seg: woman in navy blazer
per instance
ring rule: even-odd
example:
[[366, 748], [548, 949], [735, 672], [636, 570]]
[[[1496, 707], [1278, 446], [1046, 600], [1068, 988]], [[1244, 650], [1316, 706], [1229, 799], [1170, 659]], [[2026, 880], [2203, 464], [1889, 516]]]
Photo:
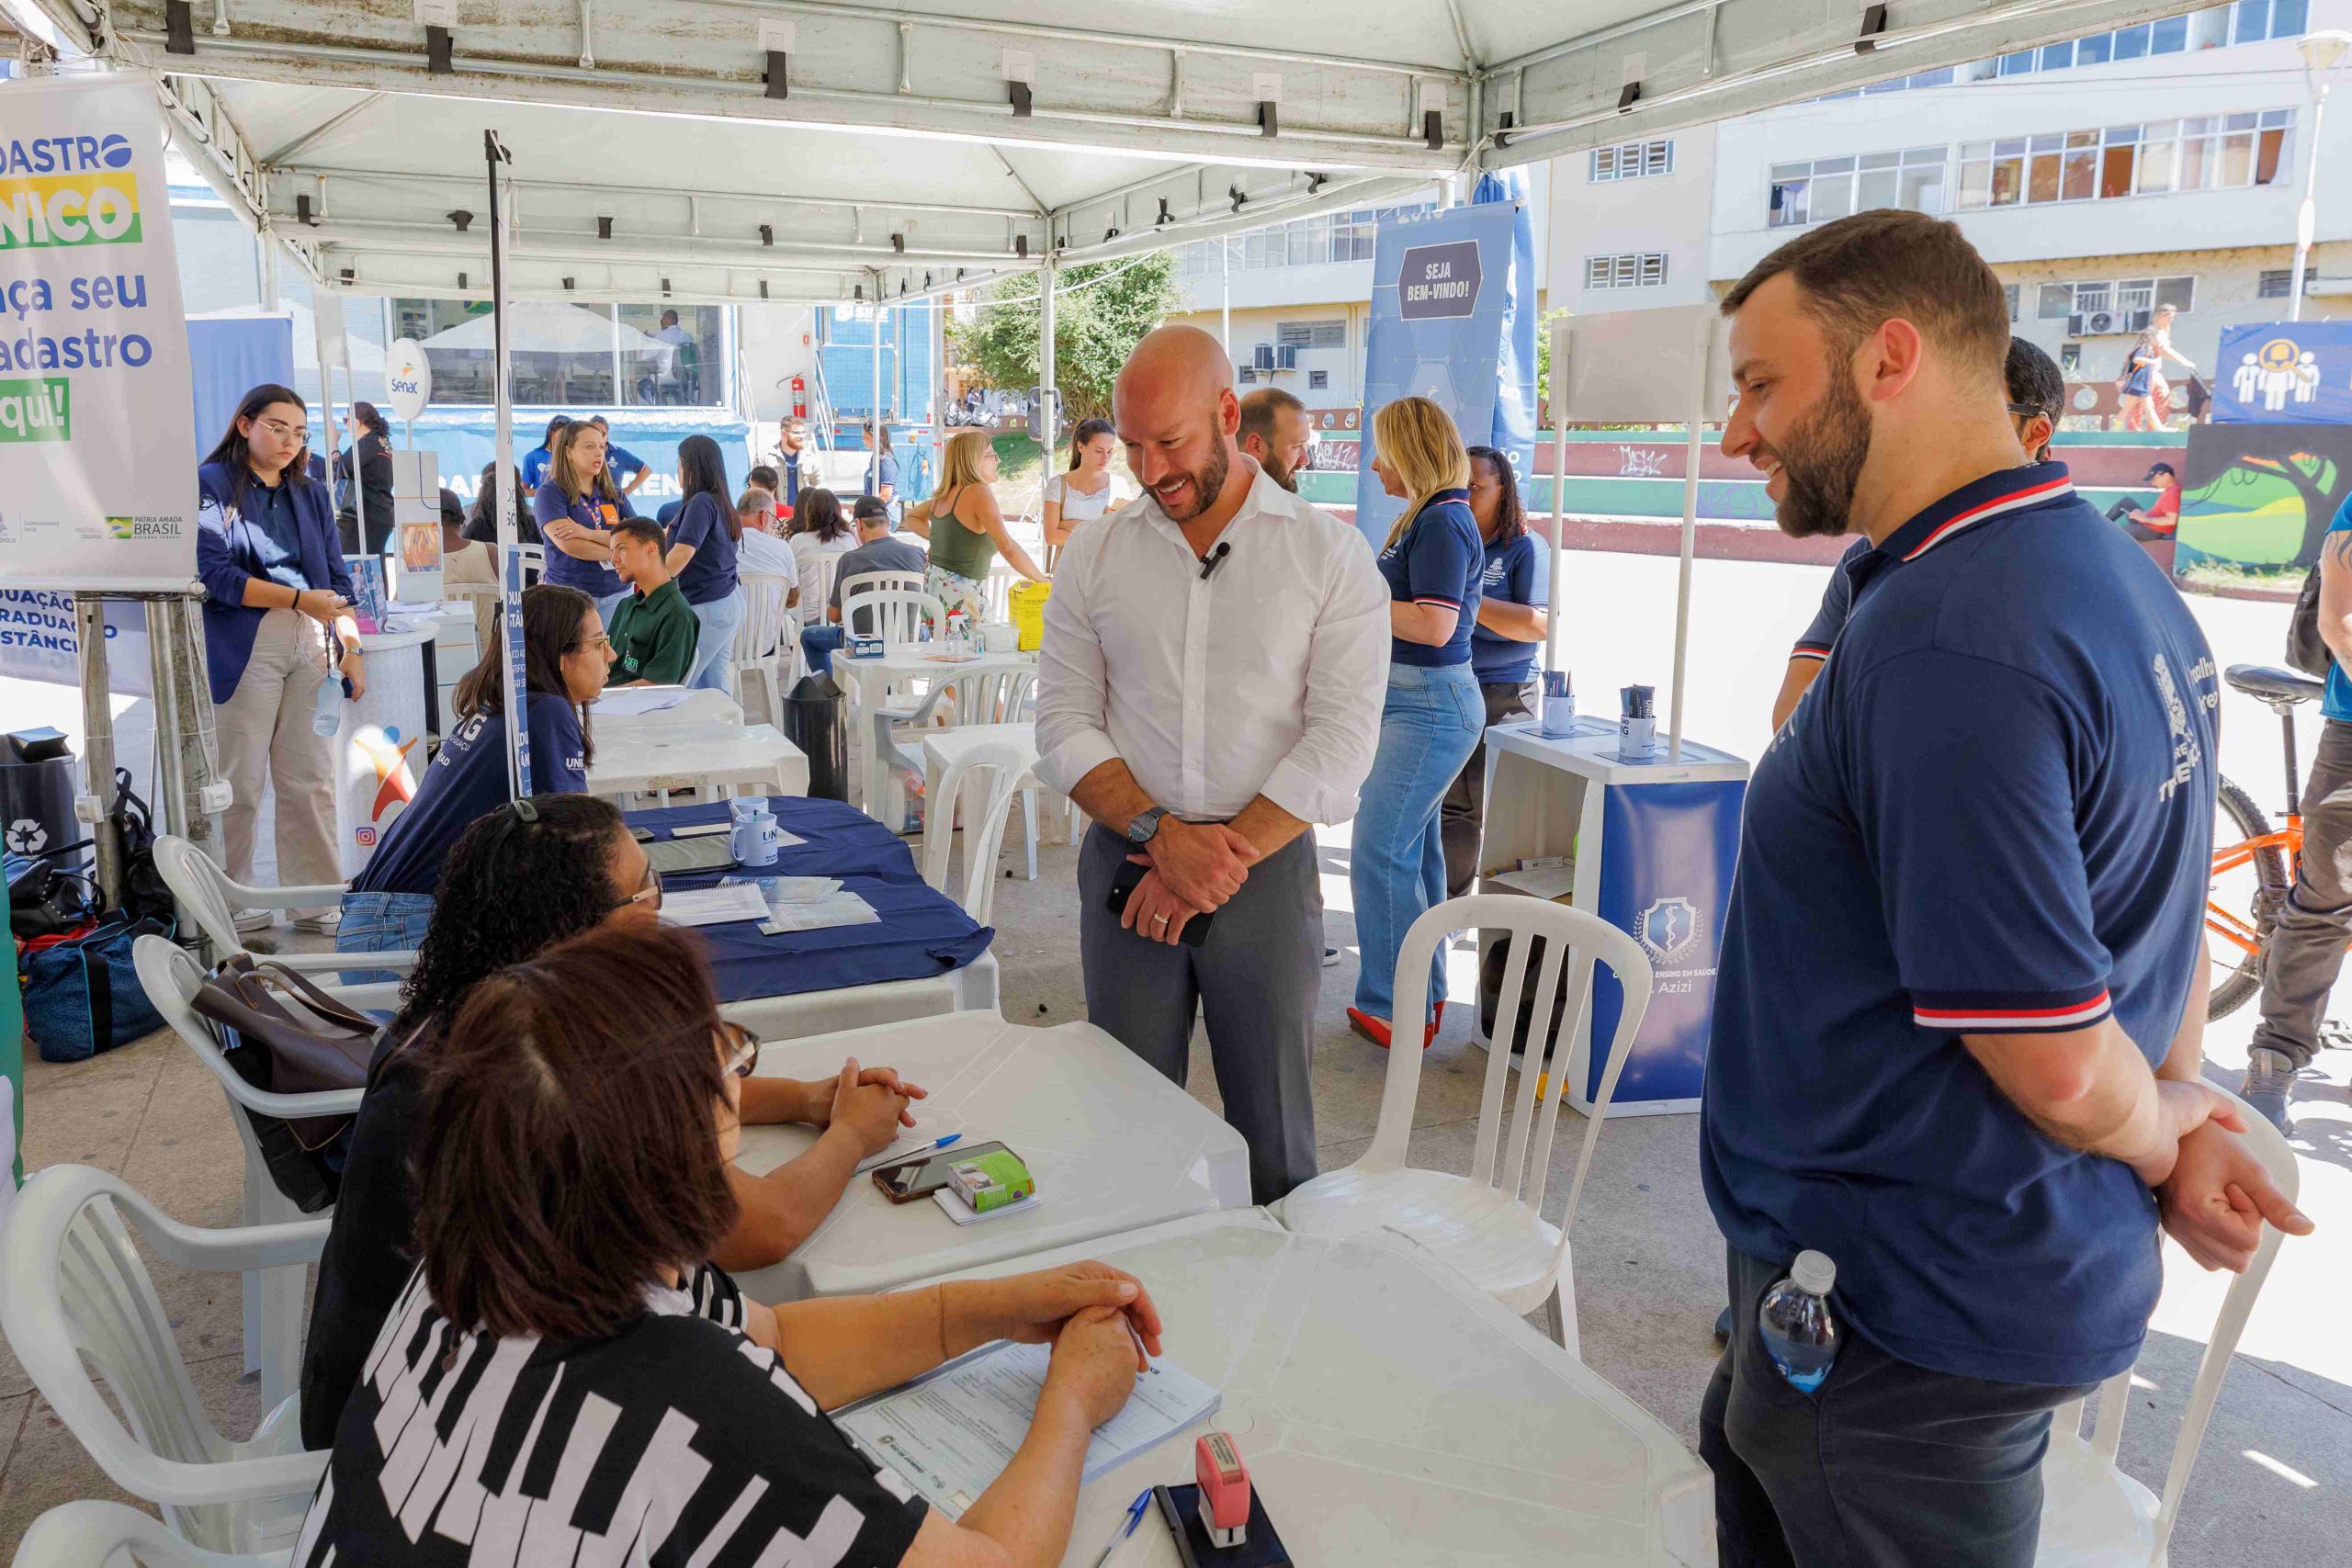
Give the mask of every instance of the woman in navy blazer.
[[[306, 405], [283, 385], [263, 385], [246, 394], [229, 429], [198, 469], [198, 573], [207, 592], [203, 615], [217, 744], [234, 796], [224, 816], [228, 874], [236, 882], [254, 883], [254, 823], [266, 777], [275, 788], [277, 884], [290, 886], [340, 884], [332, 738], [314, 733], [311, 713], [339, 647], [345, 694], [355, 700], [365, 685], [351, 603], [355, 589], [340, 551], [331, 494], [308, 473]], [[298, 927], [333, 931], [332, 905], [296, 911]], [[239, 913], [240, 930], [264, 930], [275, 918], [269, 910]]]

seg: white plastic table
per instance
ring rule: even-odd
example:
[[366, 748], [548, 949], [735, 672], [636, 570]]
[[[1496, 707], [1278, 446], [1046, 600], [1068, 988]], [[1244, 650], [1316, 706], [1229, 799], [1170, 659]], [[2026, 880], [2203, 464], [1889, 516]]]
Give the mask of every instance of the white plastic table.
[[[1081, 1022], [1045, 1030], [1012, 1024], [991, 1013], [965, 1013], [801, 1040], [761, 1052], [760, 1073], [807, 1079], [834, 1076], [851, 1055], [865, 1066], [888, 1066], [932, 1092], [915, 1110], [920, 1140], [960, 1132], [969, 1145], [1000, 1139], [1030, 1164], [1041, 1194], [1034, 1211], [958, 1226], [930, 1199], [893, 1205], [865, 1176], [855, 1179], [821, 1226], [780, 1265], [738, 1277], [752, 1299], [775, 1302], [882, 1290], [944, 1272], [1116, 1235], [1169, 1220], [1250, 1203], [1247, 1147], [1239, 1134], [1099, 1029]], [[744, 1127], [739, 1166], [763, 1174], [809, 1146], [817, 1134], [808, 1127]]]
[[887, 765], [878, 749], [872, 744], [867, 717], [897, 684], [918, 679], [945, 682], [970, 676], [1037, 669], [1036, 652], [982, 653], [957, 662], [941, 661], [942, 645], [935, 643], [888, 643], [880, 656], [853, 659], [845, 646], [831, 652], [831, 674], [850, 698], [849, 722], [854, 743], [863, 745], [863, 809], [877, 818], [888, 784]]
[[608, 734], [602, 725], [595, 728], [596, 756], [586, 775], [588, 795], [622, 797], [623, 809], [634, 809], [637, 793], [709, 787], [738, 794], [745, 785], [756, 792], [797, 795], [808, 793], [808, 771], [806, 756], [773, 726], [706, 722], [633, 727], [625, 723]]
[[[1715, 1563], [1712, 1475], [1667, 1427], [1558, 1347], [1393, 1234], [1338, 1242], [1289, 1235], [1260, 1209], [1193, 1217], [1106, 1240], [963, 1271], [962, 1277], [1001, 1275], [1091, 1258], [1113, 1263], [1144, 1280], [1163, 1315], [1165, 1353], [1223, 1393], [1221, 1410], [1083, 1488], [1064, 1568], [1091, 1568], [1130, 1501], [1146, 1486], [1192, 1482], [1193, 1439], [1209, 1429], [1231, 1432], [1294, 1562], [1304, 1565], [1614, 1564], [1696, 1568]], [[1178, 1553], [1155, 1508], [1114, 1562], [1117, 1568], [1177, 1568]]]
[[675, 688], [664, 688], [679, 697], [674, 705], [640, 713], [608, 712], [608, 703], [629, 700], [637, 690], [609, 691], [589, 708], [592, 724], [600, 741], [605, 735], [635, 735], [672, 728], [741, 728], [745, 722], [741, 704], [722, 691], [704, 687], [678, 693]]

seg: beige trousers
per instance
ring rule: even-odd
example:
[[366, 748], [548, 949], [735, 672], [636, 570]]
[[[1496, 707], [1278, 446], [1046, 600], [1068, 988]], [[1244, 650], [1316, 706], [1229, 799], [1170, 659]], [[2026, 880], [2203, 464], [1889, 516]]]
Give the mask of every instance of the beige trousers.
[[254, 840], [259, 805], [266, 779], [275, 791], [276, 886], [309, 886], [343, 882], [335, 839], [334, 738], [319, 737], [311, 728], [316, 694], [328, 671], [327, 630], [320, 622], [284, 608], [266, 612], [245, 670], [229, 702], [216, 709], [216, 739], [222, 769], [235, 794], [223, 819], [229, 876], [241, 883], [254, 883]]

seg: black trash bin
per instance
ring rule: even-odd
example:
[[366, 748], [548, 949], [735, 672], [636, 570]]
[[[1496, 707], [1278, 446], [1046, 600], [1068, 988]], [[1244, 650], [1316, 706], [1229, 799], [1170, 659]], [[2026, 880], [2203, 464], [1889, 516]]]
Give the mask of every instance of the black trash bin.
[[809, 773], [808, 795], [846, 801], [848, 775], [844, 695], [829, 672], [821, 671], [804, 677], [785, 698], [783, 720], [786, 736], [806, 755]]
[[76, 787], [75, 759], [65, 735], [52, 728], [16, 731], [0, 738], [0, 840], [9, 852], [34, 857], [52, 852], [85, 835], [78, 831], [74, 808]]

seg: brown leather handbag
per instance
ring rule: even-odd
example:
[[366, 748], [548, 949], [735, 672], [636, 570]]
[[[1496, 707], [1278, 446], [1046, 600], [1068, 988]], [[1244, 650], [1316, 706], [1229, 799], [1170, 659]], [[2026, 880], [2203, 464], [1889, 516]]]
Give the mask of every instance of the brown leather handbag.
[[[363, 1088], [381, 1024], [346, 1006], [288, 967], [240, 953], [227, 958], [208, 975], [190, 1002], [196, 1013], [236, 1033], [225, 1054], [249, 1083], [275, 1094], [294, 1095]], [[288, 1120], [285, 1123], [303, 1151], [315, 1154], [354, 1121], [348, 1114]]]

